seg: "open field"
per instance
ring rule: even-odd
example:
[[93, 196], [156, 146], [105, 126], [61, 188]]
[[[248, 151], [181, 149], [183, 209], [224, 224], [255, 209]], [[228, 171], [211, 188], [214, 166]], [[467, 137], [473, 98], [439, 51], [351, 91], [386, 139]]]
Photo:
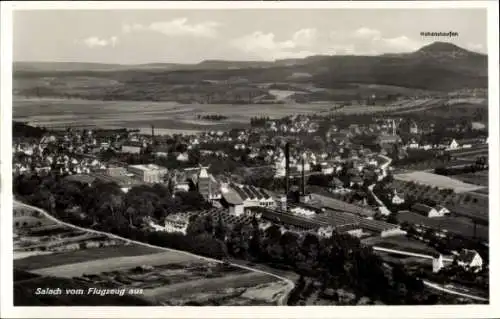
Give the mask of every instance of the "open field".
[[29, 257], [15, 261], [15, 267], [28, 270], [54, 267], [69, 264], [84, 262], [92, 260], [99, 260], [116, 257], [125, 256], [137, 256], [158, 253], [160, 250], [153, 248], [132, 244], [119, 246], [92, 248], [69, 252], [54, 253], [49, 256], [42, 255]]
[[472, 191], [482, 188], [481, 186], [470, 184], [465, 183], [461, 181], [450, 177], [434, 174], [429, 172], [421, 171], [415, 171], [415, 172], [400, 174], [395, 175], [394, 178], [397, 180], [412, 182], [442, 189], [453, 189], [457, 193]]

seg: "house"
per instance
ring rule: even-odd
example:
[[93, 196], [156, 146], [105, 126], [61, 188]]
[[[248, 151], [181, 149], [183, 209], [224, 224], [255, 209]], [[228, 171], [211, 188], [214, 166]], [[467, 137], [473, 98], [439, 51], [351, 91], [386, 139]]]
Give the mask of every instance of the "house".
[[412, 211], [430, 218], [437, 217], [441, 217], [444, 215], [442, 214], [441, 214], [434, 208], [424, 204], [418, 203], [414, 205], [411, 208]]
[[240, 216], [238, 215], [242, 215], [244, 212], [244, 206], [243, 199], [234, 191], [229, 187], [225, 186], [221, 187], [222, 198], [221, 203], [222, 201], [223, 206], [228, 206], [230, 214]]
[[352, 176], [350, 180], [350, 186], [357, 185], [361, 186], [362, 184], [363, 186], [363, 180], [360, 176], [356, 175], [357, 176]]
[[295, 208], [291, 208], [290, 211], [291, 212], [296, 215], [308, 216], [312, 216], [316, 215], [316, 212], [313, 210], [308, 209], [301, 207], [293, 207]]
[[410, 124], [409, 129], [410, 134], [418, 134], [418, 126], [416, 122], [414, 121], [413, 120]]
[[333, 166], [332, 166], [327, 163], [321, 163], [320, 166], [321, 166], [321, 170], [322, 174], [328, 175], [333, 174], [334, 170]]
[[381, 147], [391, 145], [396, 144], [401, 142], [401, 138], [397, 135], [387, 135], [383, 134], [385, 135], [381, 135], [377, 138], [377, 142]]
[[443, 216], [447, 214], [450, 214], [450, 211], [445, 207], [441, 205], [437, 205], [435, 208], [438, 213], [439, 214]]
[[161, 147], [159, 147], [154, 150], [153, 155], [157, 157], [167, 157], [168, 155], [168, 148], [163, 146]]
[[391, 215], [391, 211], [389, 211], [389, 209], [387, 207], [383, 206], [379, 206], [378, 209], [381, 215], [382, 214], [383, 216], [387, 216]]
[[165, 176], [168, 171], [166, 168], [153, 164], [144, 164], [140, 165], [128, 165], [128, 171], [141, 181], [147, 183], [159, 183], [163, 181]]
[[183, 162], [187, 162], [189, 159], [189, 157], [188, 153], [180, 153], [176, 158], [177, 161]]
[[411, 149], [415, 149], [419, 148], [419, 143], [414, 140], [410, 141], [407, 147]]
[[[138, 154], [141, 152], [143, 145], [142, 143], [138, 142], [127, 142], [122, 145], [121, 151], [124, 153]], [[99, 150], [100, 152], [100, 147]]]
[[392, 204], [399, 205], [405, 203], [405, 199], [401, 197], [397, 194], [396, 190], [394, 190], [393, 196], [391, 200]]
[[477, 251], [473, 250], [463, 249], [460, 254], [456, 257], [457, 264], [465, 269], [476, 269], [477, 271], [481, 269], [483, 265], [483, 261], [481, 257], [478, 253]]
[[340, 178], [334, 177], [330, 184], [333, 189], [340, 189], [344, 187], [344, 186], [343, 182], [339, 179]]
[[442, 254], [439, 254], [439, 256], [433, 258], [432, 264], [433, 272], [436, 273], [437, 273], [444, 267], [443, 258]]
[[452, 141], [446, 141], [444, 144], [444, 145], [447, 150], [453, 150], [458, 149], [460, 145], [459, 144], [455, 139], [450, 140]]
[[433, 146], [429, 144], [424, 144], [426, 145], [421, 145], [420, 148], [424, 150], [429, 150], [433, 148]]

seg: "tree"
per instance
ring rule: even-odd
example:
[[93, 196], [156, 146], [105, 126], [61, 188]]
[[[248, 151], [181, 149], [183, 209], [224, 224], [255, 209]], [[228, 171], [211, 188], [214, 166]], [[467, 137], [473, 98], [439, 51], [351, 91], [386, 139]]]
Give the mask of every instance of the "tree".
[[261, 237], [261, 232], [259, 228], [259, 224], [257, 218], [254, 216], [252, 219], [252, 232], [250, 240], [249, 249], [250, 254], [255, 257], [259, 257], [261, 253], [261, 246], [262, 242]]
[[387, 222], [393, 224], [397, 224], [399, 223], [397, 215], [398, 215], [397, 212], [392, 212], [388, 217]]
[[227, 233], [226, 231], [227, 225], [224, 224], [222, 216], [222, 213], [220, 212], [215, 223], [213, 230], [214, 237], [220, 240], [225, 240]]
[[299, 237], [298, 235], [292, 232], [285, 232], [280, 239], [280, 243], [283, 249], [283, 254], [284, 262], [289, 265], [295, 265], [296, 260], [297, 256], [300, 252]]

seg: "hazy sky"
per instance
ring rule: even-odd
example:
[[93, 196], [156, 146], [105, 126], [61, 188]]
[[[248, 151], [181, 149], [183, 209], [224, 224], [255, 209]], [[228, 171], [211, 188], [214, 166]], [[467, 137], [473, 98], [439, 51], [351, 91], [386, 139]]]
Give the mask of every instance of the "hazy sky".
[[[164, 62], [185, 63], [195, 63], [207, 59], [246, 60], [270, 60], [286, 58], [303, 57], [316, 54], [375, 54], [409, 52], [435, 40], [448, 41], [475, 51], [486, 52], [486, 9], [336, 9], [306, 10], [302, 9], [178, 10], [163, 10], [66, 10], [18, 11], [14, 13], [14, 61], [47, 61], [120, 63], [127, 64]], [[424, 38], [420, 36], [420, 31], [439, 32], [457, 31], [460, 36], [452, 38]]]

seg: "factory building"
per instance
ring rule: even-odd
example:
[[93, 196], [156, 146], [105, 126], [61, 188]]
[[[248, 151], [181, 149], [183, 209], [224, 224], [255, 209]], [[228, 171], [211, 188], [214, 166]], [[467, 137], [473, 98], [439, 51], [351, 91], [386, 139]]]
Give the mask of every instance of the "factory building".
[[140, 180], [146, 183], [159, 183], [163, 182], [164, 178], [167, 173], [167, 169], [163, 167], [157, 165], [151, 164], [144, 165], [132, 165], [128, 166], [128, 171], [133, 174], [135, 178]]
[[189, 168], [184, 171], [188, 173], [187, 178], [203, 197], [207, 201], [212, 202], [215, 200], [220, 200], [221, 198], [220, 184], [213, 175], [208, 173], [208, 167], [203, 167], [201, 166], [197, 168]]
[[144, 144], [136, 141], [130, 141], [122, 145], [121, 149], [122, 153], [137, 154], [139, 154], [143, 148], [144, 146]]
[[245, 208], [256, 207], [265, 207], [270, 208], [276, 206], [276, 203], [272, 196], [262, 189], [257, 188], [253, 186], [241, 185], [237, 185], [233, 183], [229, 183], [221, 186], [223, 206], [224, 205], [228, 206], [231, 213], [239, 215], [243, 213]]

